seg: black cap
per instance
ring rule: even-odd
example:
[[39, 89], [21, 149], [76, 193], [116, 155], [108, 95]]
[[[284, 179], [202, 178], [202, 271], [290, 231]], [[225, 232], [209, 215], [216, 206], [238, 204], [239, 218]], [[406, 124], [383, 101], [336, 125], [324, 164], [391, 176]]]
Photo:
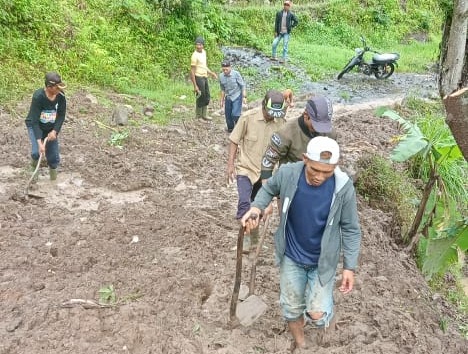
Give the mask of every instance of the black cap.
[[199, 36], [198, 36], [195, 41], [195, 44], [200, 44], [204, 45], [205, 43], [205, 41], [203, 37]]
[[284, 118], [286, 114], [286, 110], [287, 106], [284, 97], [283, 93], [277, 90], [268, 90], [263, 101], [263, 106], [269, 116], [275, 118]]
[[60, 75], [56, 72], [47, 72], [45, 76], [45, 86], [49, 87], [53, 86], [57, 86], [61, 89], [67, 88], [66, 87], [65, 83], [62, 82]]
[[221, 66], [224, 67], [230, 67], [231, 65], [231, 64], [229, 60], [223, 60]]
[[316, 132], [321, 133], [330, 133], [332, 130], [332, 117], [333, 111], [332, 104], [330, 100], [323, 96], [315, 96], [307, 101], [306, 107], [306, 111], [311, 120], [312, 126]]

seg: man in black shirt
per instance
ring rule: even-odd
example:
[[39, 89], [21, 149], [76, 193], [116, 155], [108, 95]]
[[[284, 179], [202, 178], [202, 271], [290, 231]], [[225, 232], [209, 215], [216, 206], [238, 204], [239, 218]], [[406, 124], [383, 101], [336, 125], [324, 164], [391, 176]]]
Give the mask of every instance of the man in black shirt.
[[[55, 72], [48, 72], [45, 76], [45, 87], [39, 89], [34, 92], [31, 103], [29, 112], [25, 121], [27, 128], [31, 144], [31, 156], [32, 160], [31, 164], [34, 169], [41, 154], [45, 154], [49, 168], [50, 179], [54, 181], [57, 177], [57, 168], [60, 161], [58, 135], [65, 119], [66, 111], [66, 99], [63, 90], [66, 86], [62, 81], [60, 75]], [[47, 144], [44, 144], [44, 138], [47, 138]]]

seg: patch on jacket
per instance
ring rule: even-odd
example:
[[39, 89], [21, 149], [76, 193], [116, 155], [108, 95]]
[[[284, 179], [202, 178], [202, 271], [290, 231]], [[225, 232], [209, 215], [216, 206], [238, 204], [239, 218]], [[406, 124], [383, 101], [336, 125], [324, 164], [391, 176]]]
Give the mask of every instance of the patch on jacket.
[[281, 137], [276, 133], [274, 133], [271, 138], [271, 140], [275, 145], [280, 146], [281, 146], [282, 142], [281, 141]]
[[262, 166], [268, 168], [272, 168], [273, 166], [272, 162], [266, 158], [263, 158], [262, 161]]
[[279, 156], [277, 152], [273, 149], [270, 147], [266, 150], [265, 155], [266, 157], [270, 159], [275, 159]]

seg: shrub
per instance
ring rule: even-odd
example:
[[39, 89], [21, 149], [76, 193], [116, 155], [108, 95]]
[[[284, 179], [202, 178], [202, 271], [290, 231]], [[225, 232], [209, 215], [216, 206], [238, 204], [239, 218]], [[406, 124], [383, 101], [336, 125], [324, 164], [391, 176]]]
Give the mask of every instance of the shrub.
[[418, 193], [415, 187], [411, 184], [409, 179], [403, 171], [396, 171], [391, 162], [380, 156], [368, 154], [362, 156], [358, 162], [359, 173], [356, 187], [359, 194], [363, 196], [371, 206], [393, 214], [395, 218], [396, 223], [395, 227], [401, 231], [401, 235], [404, 237], [411, 226], [415, 213], [415, 200], [417, 200]]

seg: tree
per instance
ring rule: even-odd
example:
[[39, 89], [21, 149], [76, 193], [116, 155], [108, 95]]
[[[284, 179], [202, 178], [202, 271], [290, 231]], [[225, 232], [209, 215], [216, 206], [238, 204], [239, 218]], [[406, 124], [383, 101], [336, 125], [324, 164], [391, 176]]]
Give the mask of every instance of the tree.
[[[412, 252], [419, 243], [422, 235], [426, 245], [422, 265], [423, 273], [430, 278], [434, 274], [438, 273], [442, 274], [452, 264], [464, 261], [463, 253], [468, 250], [468, 217], [464, 217], [458, 210], [460, 204], [455, 200], [459, 193], [452, 193], [458, 189], [452, 187], [447, 177], [456, 174], [456, 170], [444, 168], [458, 161], [464, 162], [462, 154], [453, 136], [441, 140], [440, 137], [427, 135], [419, 128], [418, 123], [409, 121], [399, 116], [396, 112], [382, 108], [377, 111], [377, 115], [387, 117], [398, 122], [404, 131], [404, 135], [400, 136], [398, 145], [392, 150], [391, 159], [397, 162], [406, 162], [419, 156], [424, 164], [429, 167], [429, 174], [426, 179], [422, 197], [412, 225], [407, 235], [410, 242], [405, 251]], [[464, 178], [459, 186], [464, 190]], [[462, 206], [467, 205], [462, 202]]]
[[468, 58], [467, 50], [468, 46], [467, 32], [468, 24], [468, 0], [453, 0], [453, 4], [446, 9], [446, 19], [443, 34], [440, 58], [439, 92], [445, 106], [447, 117], [446, 121], [466, 160], [468, 160]]

